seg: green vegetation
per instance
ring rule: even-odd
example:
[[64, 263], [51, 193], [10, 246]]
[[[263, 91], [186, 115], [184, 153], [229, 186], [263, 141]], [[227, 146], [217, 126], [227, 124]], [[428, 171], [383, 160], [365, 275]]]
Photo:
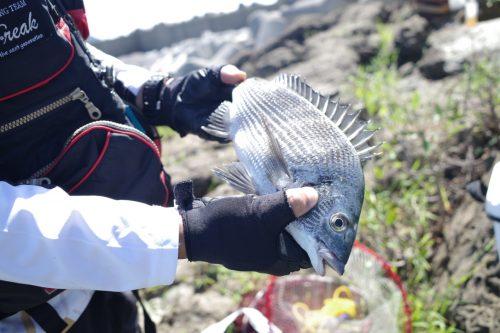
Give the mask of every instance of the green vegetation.
[[[456, 292], [470, 277], [465, 277], [449, 286], [444, 292], [436, 290], [432, 279], [430, 262], [435, 245], [434, 234], [452, 208], [447, 192], [446, 183], [436, 165], [443, 157], [442, 144], [450, 140], [467, 126], [474, 131], [487, 131], [498, 135], [489, 135], [488, 148], [498, 144], [499, 122], [496, 113], [496, 107], [500, 102], [497, 90], [499, 86], [498, 63], [487, 57], [467, 66], [462, 84], [453, 88], [444, 103], [437, 102], [432, 105], [424, 105], [418, 91], [403, 97], [397, 89], [402, 78], [396, 66], [397, 52], [393, 47], [393, 36], [389, 27], [379, 24], [378, 29], [381, 40], [379, 52], [369, 65], [362, 67], [351, 80], [356, 96], [365, 106], [370, 118], [390, 135], [383, 147], [383, 155], [367, 169], [373, 171], [373, 184], [367, 188], [361, 223], [361, 240], [391, 259], [406, 282], [412, 304], [415, 332], [445, 333], [458, 331], [446, 318], [447, 311], [454, 301]], [[483, 152], [474, 152], [479, 156]]]
[[165, 126], [160, 126], [162, 127], [157, 127], [158, 132], [160, 136], [163, 140], [167, 141], [176, 136], [177, 134], [174, 130], [169, 127]]
[[253, 291], [261, 289], [267, 280], [267, 275], [256, 273], [239, 272], [230, 270], [220, 265], [204, 265], [202, 268], [203, 272], [194, 280], [195, 290], [198, 292], [202, 292], [212, 287], [221, 294], [231, 296], [235, 301], [239, 303], [243, 296]]
[[[381, 41], [378, 54], [350, 80], [356, 98], [364, 104], [374, 127], [382, 128], [376, 140], [386, 140], [382, 147], [383, 155], [371, 163], [366, 169], [368, 177], [365, 201], [361, 218], [360, 240], [390, 260], [405, 282], [413, 310], [414, 332], [445, 333], [458, 332], [454, 324], [447, 319], [449, 309], [455, 304], [457, 293], [470, 278], [473, 272], [449, 283], [444, 291], [437, 288], [431, 265], [436, 245], [436, 236], [441, 230], [443, 224], [456, 207], [457, 201], [449, 189], [449, 180], [444, 178], [443, 166], [447, 156], [443, 148], [455, 145], [465, 136], [468, 147], [474, 147], [473, 156], [482, 156], [487, 149], [499, 146], [500, 122], [497, 114], [500, 97], [498, 90], [500, 86], [500, 63], [497, 58], [480, 55], [475, 63], [467, 65], [457, 84], [440, 93], [440, 100], [430, 100], [417, 89], [412, 92], [401, 93], [404, 79], [397, 66], [397, 52], [394, 48], [394, 37], [390, 27], [382, 24], [377, 26]], [[197, 293], [210, 289], [232, 297], [238, 302], [246, 293], [261, 289], [267, 280], [266, 275], [231, 271], [217, 265], [201, 265], [193, 282]], [[176, 133], [167, 128], [160, 128], [160, 133], [167, 141]], [[493, 247], [493, 243], [483, 250], [477, 250], [478, 259]], [[162, 293], [163, 289], [150, 289], [149, 294], [154, 295]], [[210, 192], [220, 183], [214, 180], [209, 187]], [[472, 144], [479, 137], [486, 140], [479, 145]], [[180, 163], [185, 157], [181, 155], [175, 163]]]

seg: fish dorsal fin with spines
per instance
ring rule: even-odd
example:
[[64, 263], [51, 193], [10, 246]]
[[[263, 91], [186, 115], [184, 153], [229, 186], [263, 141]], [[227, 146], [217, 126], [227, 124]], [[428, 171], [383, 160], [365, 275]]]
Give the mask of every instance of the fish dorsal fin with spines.
[[228, 101], [223, 101], [219, 106], [213, 113], [209, 116], [208, 121], [209, 122], [207, 126], [202, 126], [202, 130], [211, 135], [224, 140], [229, 141], [229, 124], [230, 110], [232, 103]]
[[374, 151], [382, 145], [370, 146], [368, 143], [378, 129], [372, 131], [366, 129], [369, 123], [358, 118], [362, 110], [351, 111], [351, 105], [347, 104], [341, 103], [336, 94], [334, 96], [326, 97], [317, 92], [297, 75], [281, 74], [273, 81], [292, 90], [310, 102], [316, 108], [326, 115], [338, 128], [344, 132], [357, 152], [362, 163], [380, 154]]
[[213, 169], [214, 175], [227, 183], [237, 190], [246, 194], [256, 194], [257, 192], [253, 181], [252, 180], [250, 175], [243, 164], [240, 162], [236, 162], [226, 165], [221, 168], [217, 168]]

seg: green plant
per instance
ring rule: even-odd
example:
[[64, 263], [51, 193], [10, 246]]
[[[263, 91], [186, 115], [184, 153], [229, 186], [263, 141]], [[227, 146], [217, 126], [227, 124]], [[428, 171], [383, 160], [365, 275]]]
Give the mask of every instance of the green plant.
[[159, 126], [161, 127], [157, 127], [158, 132], [160, 136], [162, 139], [167, 141], [175, 137], [177, 134], [174, 130], [169, 127], [165, 126]]
[[[377, 28], [381, 38], [380, 51], [370, 64], [361, 68], [351, 81], [357, 98], [361, 100], [371, 118], [392, 137], [383, 146], [383, 155], [372, 164], [374, 180], [373, 186], [366, 189], [365, 202], [360, 222], [362, 239], [392, 260], [406, 281], [414, 311], [413, 316], [415, 332], [447, 333], [456, 331], [455, 327], [445, 318], [452, 299], [451, 293], [440, 294], [433, 289], [430, 260], [433, 254], [434, 242], [432, 226], [440, 220], [435, 213], [445, 206], [450, 206], [439, 176], [434, 173], [433, 165], [440, 146], [430, 138], [425, 126], [420, 126], [419, 119], [424, 117], [421, 97], [418, 91], [402, 97], [398, 90], [401, 78], [396, 66], [397, 52], [393, 47], [393, 36], [389, 27], [380, 24]], [[440, 126], [446, 122], [445, 128], [456, 129], [456, 120], [463, 118], [457, 107], [452, 108], [436, 105], [434, 120]], [[412, 151], [400, 150], [405, 147], [415, 147]], [[450, 105], [454, 104], [454, 100], [449, 100]]]
[[[498, 106], [500, 105], [500, 96], [499, 92], [500, 82], [500, 61], [496, 55], [484, 55], [479, 55], [477, 60], [465, 66], [465, 87], [462, 88], [464, 96], [462, 106], [462, 112], [466, 113], [471, 113], [475, 115], [475, 121], [481, 125], [481, 127], [490, 130], [495, 134], [500, 135], [500, 117], [497, 113]], [[476, 108], [482, 108], [485, 112], [477, 112]]]

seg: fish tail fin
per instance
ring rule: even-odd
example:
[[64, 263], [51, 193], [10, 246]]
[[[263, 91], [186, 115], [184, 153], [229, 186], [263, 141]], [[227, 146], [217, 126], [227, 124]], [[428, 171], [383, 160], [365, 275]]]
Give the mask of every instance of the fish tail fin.
[[202, 130], [211, 135], [225, 140], [230, 141], [231, 139], [229, 133], [229, 124], [230, 110], [232, 103], [228, 101], [223, 101], [219, 106], [213, 113], [209, 116], [208, 121], [209, 122], [207, 126], [202, 126]]

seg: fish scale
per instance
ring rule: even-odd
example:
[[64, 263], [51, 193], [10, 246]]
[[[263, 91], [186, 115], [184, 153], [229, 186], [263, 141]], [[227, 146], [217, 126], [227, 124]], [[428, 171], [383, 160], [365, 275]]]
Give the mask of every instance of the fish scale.
[[315, 270], [324, 275], [326, 263], [342, 275], [354, 242], [364, 195], [364, 181], [362, 162], [373, 155], [369, 141], [373, 133], [366, 130], [366, 123], [358, 119], [359, 111], [352, 113], [348, 105], [321, 95], [297, 76], [283, 75], [272, 81], [257, 79], [248, 79], [233, 90], [233, 102], [224, 102], [209, 119], [209, 125], [203, 128], [207, 133], [233, 142], [239, 162], [213, 170], [216, 175], [237, 189], [245, 193], [266, 194], [293, 187], [304, 186], [314, 187], [319, 194], [318, 204], [310, 212], [288, 225], [286, 229], [307, 253]]
[[[283, 101], [282, 105], [275, 105], [267, 108], [267, 114], [271, 120], [275, 120], [277, 124], [275, 127], [278, 132], [280, 128], [289, 129], [283, 135], [278, 137], [285, 143], [284, 153], [286, 158], [290, 160], [292, 164], [300, 164], [300, 159], [307, 158], [312, 158], [315, 165], [321, 166], [328, 165], [336, 158], [335, 153], [338, 152], [342, 153], [342, 148], [333, 139], [327, 147], [318, 146], [319, 149], [324, 148], [325, 151], [319, 153], [329, 152], [333, 154], [332, 158], [328, 158], [327, 154], [319, 154], [307, 148], [306, 144], [312, 140], [320, 138], [330, 137], [338, 133], [330, 133], [321, 130], [327, 129], [329, 124], [330, 129], [334, 130], [333, 126], [325, 121], [325, 127], [306, 120], [312, 120], [314, 115], [314, 110], [307, 110], [303, 112], [290, 113], [281, 115], [279, 114], [275, 117], [273, 110], [283, 113], [291, 109], [301, 111], [297, 104], [287, 103], [286, 99], [282, 98], [277, 101]], [[251, 116], [250, 108], [246, 108], [247, 112], [243, 112], [241, 117], [248, 120], [242, 123], [237, 130], [245, 130], [245, 126], [250, 126], [257, 123], [255, 118]], [[304, 126], [308, 126], [312, 129], [308, 133], [309, 137], [300, 136], [298, 133], [303, 133]], [[259, 147], [258, 145], [252, 149], [246, 151], [256, 153]], [[298, 146], [296, 150], [289, 142], [296, 142]], [[253, 96], [248, 96], [248, 100], [258, 100]], [[262, 133], [254, 133], [253, 137], [262, 135]], [[287, 118], [288, 122], [281, 121]], [[260, 101], [266, 101], [263, 97]], [[263, 154], [257, 154], [264, 158]], [[308, 150], [312, 154], [307, 154]], [[297, 121], [289, 121], [291, 120], [299, 120]]]

